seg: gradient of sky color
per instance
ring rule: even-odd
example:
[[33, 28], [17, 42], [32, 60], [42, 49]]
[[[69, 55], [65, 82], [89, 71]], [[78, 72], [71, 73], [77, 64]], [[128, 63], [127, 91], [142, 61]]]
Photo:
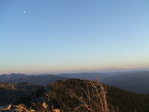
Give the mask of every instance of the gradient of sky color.
[[147, 0], [1, 0], [0, 3], [0, 74], [7, 73], [24, 73], [28, 74], [43, 73], [78, 72], [95, 71], [125, 70], [149, 68], [149, 1]]

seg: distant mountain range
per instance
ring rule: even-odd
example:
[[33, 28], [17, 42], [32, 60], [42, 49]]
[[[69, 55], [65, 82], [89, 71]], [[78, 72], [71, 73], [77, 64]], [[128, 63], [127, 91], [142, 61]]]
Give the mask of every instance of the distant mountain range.
[[144, 71], [144, 72], [125, 73], [118, 76], [114, 76], [109, 78], [106, 78], [102, 80], [103, 82], [103, 83], [111, 85], [124, 89], [135, 92], [140, 93], [149, 93], [149, 73], [148, 71]]
[[1, 82], [14, 83], [28, 82], [37, 85], [41, 85], [45, 86], [49, 84], [49, 83], [53, 83], [57, 80], [65, 80], [69, 78], [75, 78], [84, 79], [88, 78], [94, 80], [98, 77], [101, 78], [102, 82], [105, 84], [111, 85], [127, 90], [132, 91], [138, 93], [149, 93], [149, 86], [148, 88], [149, 82], [149, 71], [130, 71], [128, 72], [120, 72], [102, 73], [70, 73], [65, 73], [53, 75], [45, 74], [37, 75], [33, 75], [17, 74], [13, 73], [9, 75], [3, 74], [4, 75], [0, 75], [0, 80]]
[[16, 73], [12, 73], [9, 75], [4, 74], [0, 75], [0, 81], [3, 82], [7, 82], [5, 81], [16, 79], [27, 75], [23, 74], [19, 74], [21, 73], [15, 74]]
[[61, 76], [65, 77], [72, 78], [87, 79], [85, 78], [93, 79], [93, 80], [97, 78], [95, 77], [98, 77], [102, 79], [104, 79], [110, 77], [116, 76], [122, 74], [120, 72], [116, 72], [106, 73], [96, 72], [92, 72], [94, 73], [68, 73], [56, 74], [57, 76]]
[[1, 82], [14, 83], [29, 82], [36, 85], [41, 85], [45, 86], [49, 84], [49, 83], [53, 83], [57, 80], [64, 80], [68, 79], [68, 78], [60, 76], [52, 75], [47, 75], [49, 74], [45, 75], [32, 75], [18, 74], [12, 73], [14, 74], [6, 75], [7, 74], [0, 75], [0, 80]]
[[82, 79], [89, 78], [93, 80], [97, 78], [95, 77], [99, 77], [104, 84], [112, 85], [123, 89], [138, 93], [145, 93], [145, 94], [149, 93], [149, 71], [130, 71], [126, 72], [118, 72], [102, 73], [80, 73], [64, 74], [66, 73], [60, 74], [56, 74], [59, 76], [64, 76], [70, 78], [78, 78]]

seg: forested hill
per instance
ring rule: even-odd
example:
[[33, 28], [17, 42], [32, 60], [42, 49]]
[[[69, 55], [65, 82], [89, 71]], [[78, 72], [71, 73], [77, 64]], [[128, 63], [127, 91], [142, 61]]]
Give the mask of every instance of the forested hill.
[[[138, 94], [124, 90], [117, 88], [112, 86], [104, 85], [105, 88], [107, 93], [107, 97], [108, 107], [110, 110], [110, 112], [149, 112], [149, 95]], [[82, 88], [86, 88], [89, 84], [87, 81], [78, 79], [69, 79], [65, 81], [59, 81], [55, 82], [52, 86], [52, 90], [51, 94], [61, 105], [61, 112], [68, 112], [68, 110], [71, 111], [78, 107], [78, 106], [82, 104], [81, 100], [83, 100], [87, 102], [87, 96]], [[94, 93], [94, 88], [90, 88], [89, 86], [90, 95], [93, 95]], [[75, 112], [84, 112], [86, 111], [79, 110], [79, 109]], [[70, 93], [74, 93], [76, 95], [74, 98], [73, 95]], [[99, 102], [96, 102], [98, 106], [99, 104], [100, 106]], [[76, 98], [77, 95], [78, 98]], [[79, 108], [82, 109], [84, 108]], [[78, 99], [79, 98], [81, 99]]]

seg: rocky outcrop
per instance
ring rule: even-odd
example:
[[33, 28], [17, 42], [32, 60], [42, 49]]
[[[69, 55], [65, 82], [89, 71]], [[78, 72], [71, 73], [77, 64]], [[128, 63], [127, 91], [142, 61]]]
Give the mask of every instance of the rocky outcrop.
[[0, 106], [0, 112], [60, 112], [60, 106], [58, 102], [54, 99], [52, 99], [47, 93], [46, 95], [42, 95], [41, 98], [38, 98], [40, 99], [35, 101], [37, 102], [32, 102], [32, 103], [28, 108], [26, 105], [22, 104], [15, 105], [11, 104], [2, 106]]
[[[60, 112], [60, 106], [59, 102], [58, 102], [54, 99], [50, 97], [50, 95], [45, 93], [45, 94], [40, 97], [38, 97], [38, 99], [32, 101], [31, 100], [32, 104], [31, 108], [37, 111], [44, 112]], [[35, 102], [37, 103], [34, 103]]]
[[[43, 87], [45, 86], [34, 85], [28, 82], [24, 82], [17, 84], [13, 84], [0, 82], [0, 112], [60, 112], [60, 106], [58, 102], [54, 99], [50, 97], [51, 87], [49, 86]], [[8, 104], [10, 105], [5, 105]], [[13, 104], [10, 104], [11, 103]]]

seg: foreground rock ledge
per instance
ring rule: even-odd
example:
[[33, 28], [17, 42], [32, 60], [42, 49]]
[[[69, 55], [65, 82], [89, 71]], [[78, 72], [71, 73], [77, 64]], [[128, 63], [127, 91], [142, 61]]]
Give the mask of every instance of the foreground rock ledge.
[[1, 106], [0, 107], [0, 112], [60, 112], [60, 109], [52, 109], [52, 111], [47, 108], [48, 107], [46, 103], [45, 102], [41, 104], [37, 104], [33, 103], [33, 106], [29, 107], [31, 108], [28, 108], [23, 104], [14, 105], [12, 104]]

